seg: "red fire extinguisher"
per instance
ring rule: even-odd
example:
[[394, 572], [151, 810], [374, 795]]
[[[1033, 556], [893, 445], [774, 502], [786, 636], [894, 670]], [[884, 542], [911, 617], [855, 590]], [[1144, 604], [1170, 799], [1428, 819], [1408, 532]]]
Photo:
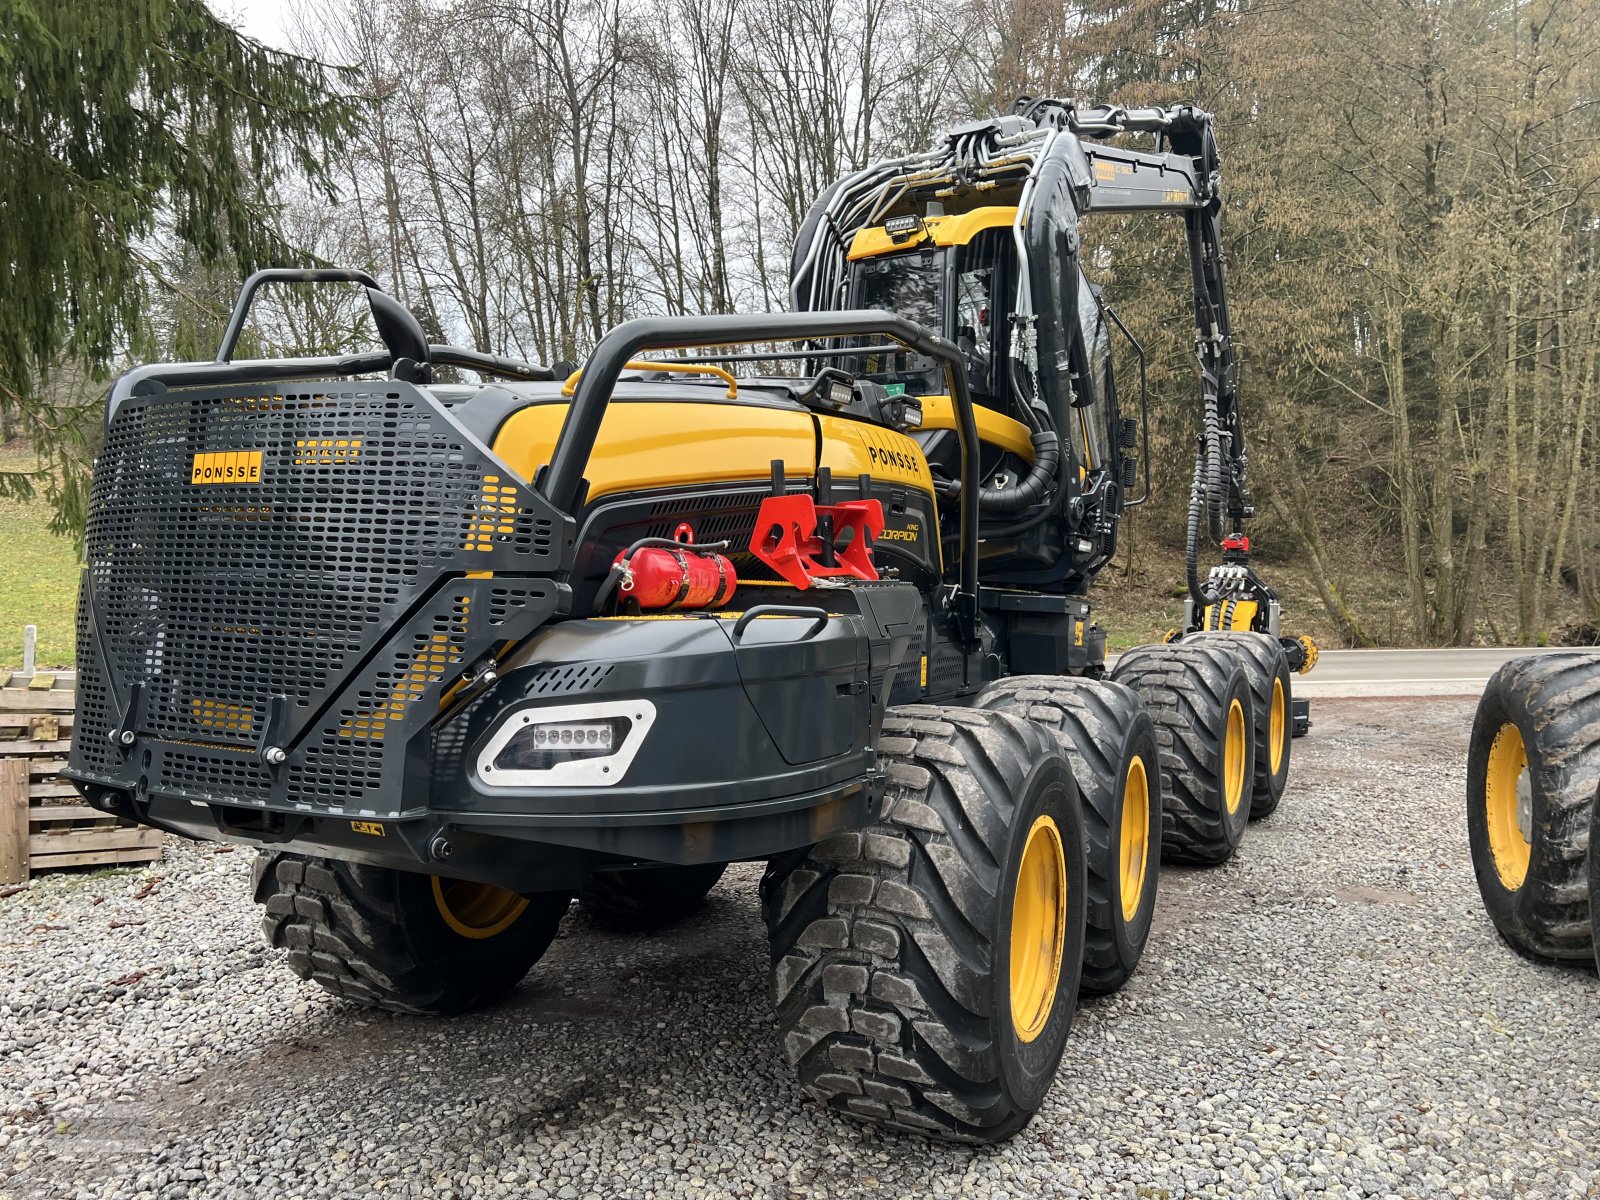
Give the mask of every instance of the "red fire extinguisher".
[[717, 551], [729, 548], [727, 541], [698, 547], [691, 542], [692, 531], [680, 527], [678, 539], [652, 538], [639, 540], [618, 554], [607, 579], [596, 596], [596, 609], [615, 586], [623, 600], [631, 600], [642, 610], [678, 610], [714, 607], [728, 603], [738, 582], [733, 562]]

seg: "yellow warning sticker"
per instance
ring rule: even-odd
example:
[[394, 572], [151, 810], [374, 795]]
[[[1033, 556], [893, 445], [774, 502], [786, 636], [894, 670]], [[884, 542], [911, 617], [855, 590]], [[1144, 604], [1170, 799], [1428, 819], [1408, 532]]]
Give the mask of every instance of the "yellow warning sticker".
[[260, 482], [262, 459], [262, 450], [196, 453], [193, 457], [191, 483], [197, 485], [236, 484], [256, 484]]
[[383, 824], [378, 822], [351, 820], [350, 824], [353, 832], [377, 836], [385, 836], [385, 829]]

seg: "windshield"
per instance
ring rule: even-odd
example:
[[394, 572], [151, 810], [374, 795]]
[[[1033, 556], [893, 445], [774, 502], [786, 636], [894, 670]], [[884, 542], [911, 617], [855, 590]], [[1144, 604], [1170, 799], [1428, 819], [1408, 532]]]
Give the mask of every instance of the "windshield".
[[[937, 251], [924, 251], [862, 262], [855, 267], [856, 293], [853, 306], [864, 309], [877, 308], [890, 310], [942, 336], [944, 329], [944, 253]], [[935, 360], [912, 351], [873, 354], [855, 360], [855, 373], [892, 385], [901, 385], [912, 395], [943, 391], [943, 370]], [[863, 339], [868, 344], [882, 344], [882, 338]]]

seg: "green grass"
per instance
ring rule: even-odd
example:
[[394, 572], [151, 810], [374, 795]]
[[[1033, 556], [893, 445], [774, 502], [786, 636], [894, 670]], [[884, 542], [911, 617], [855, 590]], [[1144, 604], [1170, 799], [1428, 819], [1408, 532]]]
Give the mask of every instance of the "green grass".
[[[22, 626], [34, 623], [38, 628], [37, 664], [42, 668], [70, 666], [75, 661], [74, 627], [79, 558], [75, 540], [50, 533], [51, 509], [39, 494], [29, 503], [0, 498], [0, 646], [0, 671], [22, 666]], [[37, 466], [32, 451], [13, 445], [0, 446], [0, 470], [31, 471]]]

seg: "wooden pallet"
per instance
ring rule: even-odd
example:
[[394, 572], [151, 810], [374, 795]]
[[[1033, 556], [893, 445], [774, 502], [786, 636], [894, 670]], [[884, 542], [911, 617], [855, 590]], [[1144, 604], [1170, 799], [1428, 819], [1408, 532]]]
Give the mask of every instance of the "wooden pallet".
[[149, 862], [162, 857], [163, 836], [160, 831], [136, 825], [101, 812], [83, 803], [72, 786], [60, 777], [70, 747], [75, 691], [52, 686], [56, 681], [47, 675], [35, 675], [26, 687], [0, 687], [0, 885], [25, 881], [29, 873], [67, 867]]

